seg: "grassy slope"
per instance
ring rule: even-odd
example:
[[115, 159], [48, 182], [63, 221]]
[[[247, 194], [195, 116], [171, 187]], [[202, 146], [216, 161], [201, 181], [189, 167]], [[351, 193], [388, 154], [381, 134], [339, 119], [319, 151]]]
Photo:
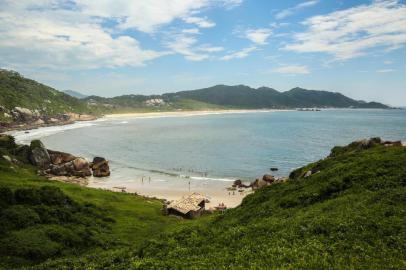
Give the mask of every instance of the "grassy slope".
[[[20, 164], [20, 165], [11, 164], [0, 157], [0, 188], [7, 187], [13, 190], [24, 188], [30, 188], [37, 189], [44, 186], [60, 188], [64, 193], [77, 203], [84, 205], [91, 204], [105, 213], [110, 218], [114, 219], [113, 223], [109, 224], [110, 229], [102, 232], [100, 237], [106, 244], [105, 248], [111, 248], [120, 249], [129, 246], [134, 247], [152, 237], [158, 238], [160, 234], [164, 233], [183, 226], [188, 226], [196, 221], [183, 220], [179, 220], [173, 217], [166, 217], [161, 214], [162, 202], [155, 199], [149, 199], [139, 196], [81, 187], [76, 185], [47, 180], [42, 177], [36, 175], [36, 169], [29, 165]], [[15, 259], [7, 259], [0, 254], [0, 268], [4, 267], [8, 268], [16, 264], [27, 263], [28, 261], [19, 260], [17, 263]], [[12, 152], [0, 147], [0, 156], [6, 154], [12, 156]], [[29, 229], [37, 229], [41, 234], [44, 227], [41, 223]], [[96, 255], [100, 252], [95, 246], [82, 253], [91, 252], [97, 249]], [[36, 241], [35, 237], [25, 239], [28, 245], [31, 245], [30, 241]], [[0, 201], [0, 227], [2, 214], [1, 199]], [[5, 236], [0, 233], [0, 240]], [[20, 231], [15, 229], [12, 233]], [[107, 245], [107, 243], [115, 243], [112, 245]], [[66, 249], [72, 249], [72, 247], [66, 247]], [[30, 263], [36, 263], [33, 259]]]
[[[207, 224], [197, 225], [193, 228], [181, 229], [176, 233], [168, 234], [163, 238], [152, 239], [142, 247], [125, 251], [107, 252], [99, 256], [82, 257], [74, 261], [60, 260], [41, 265], [38, 269], [65, 269], [66, 265], [99, 269], [175, 269], [182, 268], [205, 269], [344, 269], [404, 269], [406, 265], [405, 257], [406, 243], [405, 217], [406, 193], [406, 147], [378, 147], [360, 151], [352, 149], [300, 169], [293, 174], [291, 180], [286, 183], [272, 185], [246, 197], [240, 207], [231, 210]], [[298, 177], [311, 168], [321, 171], [307, 178]]]

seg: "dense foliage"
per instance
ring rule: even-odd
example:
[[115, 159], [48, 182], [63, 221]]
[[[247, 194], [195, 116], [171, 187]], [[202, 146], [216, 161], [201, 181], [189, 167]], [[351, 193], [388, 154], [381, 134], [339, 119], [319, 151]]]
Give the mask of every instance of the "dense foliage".
[[107, 248], [110, 244], [105, 236], [110, 229], [113, 219], [109, 218], [105, 212], [90, 204], [81, 204], [74, 201], [63, 193], [58, 187], [44, 186], [40, 188], [22, 188], [14, 190], [6, 187], [0, 188], [0, 265], [7, 266], [36, 263], [57, 256], [79, 255], [86, 249], [100, 247]]
[[[405, 227], [406, 215], [406, 148], [399, 146], [388, 147], [376, 146], [366, 150], [350, 148], [343, 148], [330, 157], [302, 168], [287, 182], [272, 185], [246, 197], [241, 206], [230, 210], [223, 215], [218, 216], [211, 222], [180, 229], [163, 237], [151, 239], [141, 247], [123, 250], [107, 251], [101, 256], [91, 255], [82, 257], [76, 260], [58, 260], [40, 265], [37, 269], [69, 269], [73, 268], [116, 269], [272, 269], [401, 269], [405, 267], [406, 233]], [[311, 176], [304, 178], [301, 171], [316, 171]]]

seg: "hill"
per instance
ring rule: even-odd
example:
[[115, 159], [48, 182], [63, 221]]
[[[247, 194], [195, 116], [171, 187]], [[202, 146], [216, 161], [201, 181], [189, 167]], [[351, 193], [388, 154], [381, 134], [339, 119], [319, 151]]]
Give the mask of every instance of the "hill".
[[248, 109], [275, 109], [312, 108], [380, 108], [385, 109], [390, 107], [380, 103], [372, 102], [356, 101], [341, 94], [325, 91], [308, 90], [300, 88], [295, 88], [286, 92], [280, 92], [272, 88], [262, 87], [256, 89], [241, 85], [233, 86], [219, 85], [207, 88], [159, 95], [126, 95], [109, 98], [94, 96], [86, 96], [71, 90], [61, 92], [53, 88], [22, 76], [17, 72], [0, 69], [0, 131], [15, 128], [31, 128], [49, 125], [64, 124], [79, 120], [91, 120], [100, 115], [110, 113], [140, 112], [194, 110]]
[[347, 97], [339, 93], [330, 92], [326, 91], [308, 90], [300, 88], [294, 88], [285, 92], [280, 92], [274, 89], [266, 87], [261, 87], [256, 89], [242, 85], [233, 86], [221, 85], [217, 85], [212, 87], [197, 90], [183, 91], [171, 94], [163, 94], [167, 97], [174, 100], [179, 99], [191, 99], [213, 104], [246, 108], [307, 108], [311, 107], [324, 108], [390, 108], [382, 103], [372, 102], [357, 101]]
[[82, 113], [88, 110], [86, 103], [50, 87], [30, 79], [25, 78], [16, 72], [4, 70], [0, 70], [0, 105], [6, 109], [10, 110], [16, 107], [21, 107], [33, 110], [37, 110], [42, 113], [49, 115], [55, 115], [59, 113], [72, 112]]
[[[0, 235], [0, 254], [2, 266], [37, 264], [33, 269], [270, 269], [278, 268], [289, 269], [401, 269], [405, 264], [406, 236], [404, 232], [406, 196], [406, 148], [397, 144], [385, 145], [376, 139], [355, 142], [345, 147], [334, 147], [329, 157], [292, 171], [287, 182], [273, 184], [247, 196], [239, 207], [229, 210], [224, 214], [214, 214], [193, 221], [179, 220], [161, 215], [159, 201], [132, 195], [108, 192], [43, 180], [34, 174], [34, 168], [14, 162], [11, 166], [7, 160], [0, 158], [0, 186], [4, 195], [11, 193], [9, 202], [1, 204], [0, 225], [9, 228]], [[82, 215], [82, 211], [90, 211], [87, 219], [81, 221], [77, 219], [61, 220], [51, 214], [60, 207], [59, 201], [68, 202], [78, 208], [67, 207], [66, 211], [73, 211], [70, 216]], [[23, 161], [20, 148], [7, 141], [0, 146], [2, 152]], [[89, 232], [97, 239], [103, 239], [102, 243], [89, 242], [88, 246], [80, 244]], [[46, 197], [20, 197], [21, 188], [36, 190], [25, 194], [39, 194]], [[77, 226], [88, 230], [83, 234], [68, 230]], [[34, 251], [41, 252], [41, 261], [35, 260]], [[51, 213], [48, 219], [43, 219], [44, 213]], [[36, 217], [36, 213], [40, 218], [31, 218], [29, 223], [25, 217]], [[43, 212], [48, 207], [55, 210]], [[61, 190], [48, 189], [55, 186]], [[52, 244], [43, 247], [44, 242]], [[48, 257], [46, 262], [38, 263]], [[37, 200], [33, 206], [32, 199]]]
[[79, 92], [72, 90], [64, 90], [63, 92], [66, 94], [79, 99], [83, 99], [87, 97], [87, 95], [85, 95]]

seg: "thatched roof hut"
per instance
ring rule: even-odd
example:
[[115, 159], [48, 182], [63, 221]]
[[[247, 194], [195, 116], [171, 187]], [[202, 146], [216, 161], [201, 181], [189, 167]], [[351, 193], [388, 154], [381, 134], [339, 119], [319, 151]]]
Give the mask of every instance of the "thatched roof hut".
[[180, 216], [187, 218], [194, 218], [200, 216], [202, 211], [206, 208], [205, 207], [206, 198], [202, 195], [198, 193], [193, 193], [189, 195], [178, 200], [172, 202], [168, 205], [166, 207], [166, 213], [168, 214], [172, 214]]

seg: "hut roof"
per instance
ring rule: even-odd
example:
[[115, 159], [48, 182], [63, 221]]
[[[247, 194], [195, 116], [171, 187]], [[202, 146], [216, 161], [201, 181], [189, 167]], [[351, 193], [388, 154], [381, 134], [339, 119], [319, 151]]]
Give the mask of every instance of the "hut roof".
[[183, 198], [172, 202], [168, 205], [167, 209], [171, 209], [171, 208], [183, 214], [186, 214], [191, 211], [196, 211], [200, 209], [201, 208], [199, 205], [203, 200], [204, 202], [206, 198], [202, 195], [198, 193], [193, 193]]

